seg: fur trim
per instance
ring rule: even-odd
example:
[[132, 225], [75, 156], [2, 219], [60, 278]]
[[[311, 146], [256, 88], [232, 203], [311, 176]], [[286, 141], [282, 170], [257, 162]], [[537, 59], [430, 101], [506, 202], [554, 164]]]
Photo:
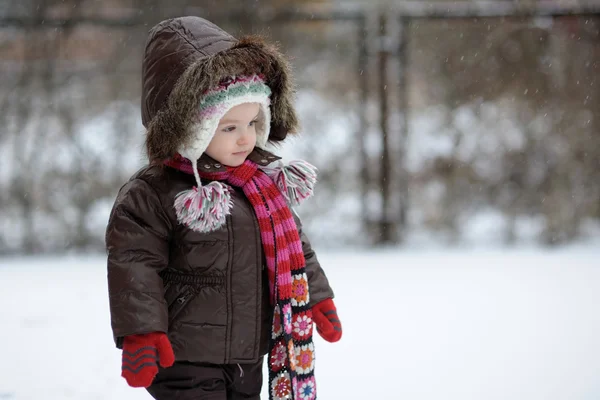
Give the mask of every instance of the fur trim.
[[265, 78], [265, 83], [272, 89], [271, 102], [271, 125], [269, 141], [274, 142], [284, 140], [288, 133], [296, 133], [298, 129], [298, 121], [292, 102], [294, 91], [289, 64], [275, 46], [267, 43], [264, 39], [258, 36], [246, 36], [238, 41], [234, 46], [224, 51], [202, 58], [191, 64], [177, 81], [166, 103], [151, 121], [148, 127], [146, 139], [147, 154], [150, 160], [160, 160], [172, 157], [183, 143], [189, 143], [193, 132], [190, 128], [199, 103], [204, 92], [220, 83], [224, 79], [231, 76], [262, 74]]

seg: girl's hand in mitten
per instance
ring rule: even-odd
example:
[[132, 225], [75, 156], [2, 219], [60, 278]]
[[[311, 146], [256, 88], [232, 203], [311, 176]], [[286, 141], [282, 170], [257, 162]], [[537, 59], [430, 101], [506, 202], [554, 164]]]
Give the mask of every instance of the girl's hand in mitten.
[[318, 333], [328, 342], [337, 342], [342, 337], [342, 328], [341, 323], [338, 317], [335, 305], [332, 299], [327, 299], [318, 303], [312, 308], [313, 318], [316, 324]]
[[166, 334], [160, 332], [148, 333], [150, 334], [133, 335], [124, 337], [123, 345], [122, 366], [122, 377], [125, 378], [128, 384], [133, 387], [149, 387], [158, 371], [158, 365], [164, 368], [169, 367], [174, 363], [174, 354], [169, 340]]

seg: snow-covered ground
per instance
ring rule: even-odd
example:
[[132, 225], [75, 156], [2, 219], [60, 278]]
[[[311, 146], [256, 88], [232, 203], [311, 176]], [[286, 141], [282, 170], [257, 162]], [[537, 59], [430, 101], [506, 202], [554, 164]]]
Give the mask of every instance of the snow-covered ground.
[[[598, 400], [600, 396], [600, 247], [554, 251], [531, 250], [478, 250], [392, 251], [352, 253], [322, 253], [320, 257], [336, 292], [339, 314], [344, 326], [344, 337], [338, 344], [329, 344], [318, 338], [316, 372], [320, 399], [485, 400]], [[105, 266], [103, 256], [57, 258], [13, 258], [0, 260], [0, 400], [95, 400], [151, 399], [144, 389], [130, 389], [120, 376], [120, 352], [113, 347], [109, 323]]]

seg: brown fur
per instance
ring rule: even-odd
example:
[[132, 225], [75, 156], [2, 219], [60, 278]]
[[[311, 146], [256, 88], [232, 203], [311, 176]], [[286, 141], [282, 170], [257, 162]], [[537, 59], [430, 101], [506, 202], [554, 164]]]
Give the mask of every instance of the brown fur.
[[150, 160], [165, 159], [175, 154], [180, 144], [189, 138], [192, 118], [199, 103], [201, 94], [206, 90], [217, 85], [223, 79], [231, 75], [265, 74], [266, 83], [271, 89], [271, 111], [272, 117], [269, 141], [274, 142], [284, 140], [288, 133], [296, 133], [298, 129], [298, 121], [292, 102], [294, 91], [289, 64], [274, 45], [269, 44], [259, 36], [245, 36], [229, 49], [201, 59], [191, 65], [187, 69], [177, 81], [164, 107], [157, 113], [148, 126], [146, 141], [147, 154]]

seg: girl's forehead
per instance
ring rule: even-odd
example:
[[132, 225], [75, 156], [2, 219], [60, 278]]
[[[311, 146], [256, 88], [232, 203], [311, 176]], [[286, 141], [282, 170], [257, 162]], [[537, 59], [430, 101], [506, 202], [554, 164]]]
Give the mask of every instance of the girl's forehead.
[[233, 107], [227, 111], [221, 119], [221, 121], [229, 120], [233, 119], [250, 118], [254, 118], [259, 111], [259, 103], [244, 103]]

